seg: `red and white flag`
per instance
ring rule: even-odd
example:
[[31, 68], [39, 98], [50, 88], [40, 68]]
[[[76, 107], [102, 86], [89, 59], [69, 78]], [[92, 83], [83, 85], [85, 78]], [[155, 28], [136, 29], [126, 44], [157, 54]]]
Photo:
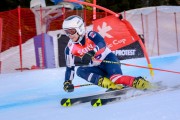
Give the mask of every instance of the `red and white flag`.
[[99, 33], [105, 39], [106, 43], [111, 50], [113, 51], [128, 45], [138, 40], [139, 38], [137, 34], [135, 32], [134, 34], [134, 29], [132, 27], [128, 22], [129, 21], [124, 20], [120, 20], [120, 19], [112, 15], [113, 16], [108, 16], [94, 21], [93, 24], [93, 30]]

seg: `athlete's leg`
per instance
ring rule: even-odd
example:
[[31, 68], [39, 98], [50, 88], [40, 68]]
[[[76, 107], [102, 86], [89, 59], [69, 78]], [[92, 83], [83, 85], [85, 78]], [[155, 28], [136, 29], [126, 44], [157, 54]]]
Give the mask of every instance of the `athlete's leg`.
[[[107, 63], [102, 63], [101, 67], [106, 70], [107, 74], [111, 81], [115, 83], [116, 84], [121, 84], [125, 85], [139, 89], [147, 89], [151, 87], [151, 85], [148, 81], [141, 77], [135, 77], [131, 76], [123, 75], [122, 74], [121, 66], [119, 64]], [[119, 62], [118, 58], [112, 53], [111, 53], [104, 59], [108, 61]]]
[[115, 85], [116, 84], [111, 81], [111, 80], [106, 77], [104, 76], [106, 76], [106, 72], [105, 72], [100, 68], [98, 66], [95, 66], [91, 67], [79, 67], [77, 70], [77, 75], [82, 78], [96, 85], [100, 86], [104, 88], [113, 89], [122, 89], [123, 86]]
[[[124, 75], [122, 75], [121, 65], [120, 64], [106, 63], [102, 63], [101, 67], [103, 68], [101, 69], [105, 69], [108, 76], [109, 79], [110, 77], [110, 80], [116, 84], [121, 84], [129, 86], [133, 86], [132, 85], [134, 78], [135, 77]], [[119, 59], [112, 53], [110, 53], [105, 59], [105, 60], [115, 62], [119, 62]]]
[[76, 72], [78, 76], [86, 80], [87, 81], [95, 84], [98, 85], [98, 82], [99, 78], [106, 76], [105, 75], [104, 71], [102, 71], [99, 67], [95, 66], [90, 67], [88, 66], [86, 67], [78, 67], [77, 71]]

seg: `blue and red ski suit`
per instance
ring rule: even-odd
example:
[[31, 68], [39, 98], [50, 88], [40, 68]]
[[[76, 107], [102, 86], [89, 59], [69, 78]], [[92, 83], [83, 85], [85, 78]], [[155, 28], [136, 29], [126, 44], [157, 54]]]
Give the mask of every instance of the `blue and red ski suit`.
[[113, 64], [102, 62], [104, 60], [108, 61], [119, 62], [119, 60], [115, 55], [107, 46], [103, 37], [98, 33], [94, 31], [90, 31], [87, 35], [87, 39], [84, 35], [84, 37], [79, 43], [75, 43], [70, 40], [66, 48], [65, 49], [66, 69], [65, 76], [65, 81], [69, 80], [73, 80], [75, 71], [75, 67], [74, 60], [75, 56], [82, 58], [82, 56], [86, 53], [91, 50], [94, 50], [96, 54], [95, 53], [95, 58], [97, 61], [92, 60], [89, 66], [82, 66], [78, 67], [76, 72], [78, 76], [86, 80], [87, 81], [97, 85], [98, 83], [99, 78], [104, 77], [106, 77], [116, 84], [123, 84], [128, 86], [132, 86], [132, 85], [134, 78], [135, 77], [123, 75], [122, 74], [121, 66], [118, 64]]

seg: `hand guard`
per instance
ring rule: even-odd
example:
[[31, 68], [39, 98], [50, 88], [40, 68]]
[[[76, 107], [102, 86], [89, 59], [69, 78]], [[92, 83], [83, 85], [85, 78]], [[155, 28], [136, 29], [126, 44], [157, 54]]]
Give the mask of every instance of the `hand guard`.
[[85, 62], [90, 63], [90, 62], [92, 59], [93, 56], [94, 58], [95, 52], [96, 51], [92, 50], [90, 51], [89, 51], [85, 54], [84, 55], [82, 58], [82, 62]]
[[68, 80], [64, 82], [64, 90], [67, 92], [73, 92], [74, 90], [74, 85], [73, 85], [71, 80]]

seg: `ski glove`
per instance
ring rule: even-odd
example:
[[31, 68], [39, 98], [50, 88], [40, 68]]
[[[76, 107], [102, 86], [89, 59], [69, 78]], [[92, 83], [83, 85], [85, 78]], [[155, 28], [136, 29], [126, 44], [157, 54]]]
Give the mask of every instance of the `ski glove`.
[[92, 59], [93, 56], [94, 58], [95, 52], [94, 50], [90, 50], [92, 51], [88, 51], [87, 54], [86, 52], [82, 58], [82, 62], [84, 62], [87, 63], [85, 62], [89, 63], [90, 63], [90, 62]]
[[64, 90], [67, 92], [73, 92], [74, 90], [74, 85], [73, 85], [71, 80], [68, 80], [64, 82]]

